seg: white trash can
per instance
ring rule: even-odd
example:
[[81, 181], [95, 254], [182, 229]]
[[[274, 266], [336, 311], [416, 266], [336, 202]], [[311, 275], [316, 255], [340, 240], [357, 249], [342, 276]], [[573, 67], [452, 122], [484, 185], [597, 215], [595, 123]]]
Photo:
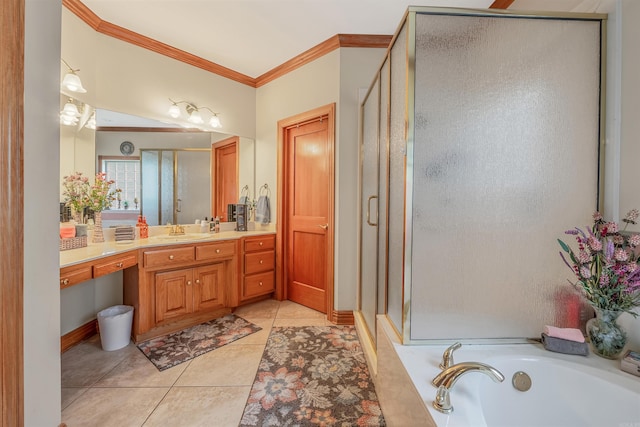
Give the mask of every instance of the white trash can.
[[97, 316], [99, 327], [101, 342], [103, 350], [108, 351], [117, 350], [129, 345], [133, 318], [133, 307], [125, 305], [118, 305], [110, 307], [98, 312]]

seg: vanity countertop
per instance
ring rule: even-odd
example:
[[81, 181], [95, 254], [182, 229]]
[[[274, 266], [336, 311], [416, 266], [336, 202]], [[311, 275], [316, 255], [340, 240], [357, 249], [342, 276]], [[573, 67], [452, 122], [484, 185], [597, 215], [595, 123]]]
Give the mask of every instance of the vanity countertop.
[[210, 242], [225, 240], [234, 240], [246, 237], [271, 234], [275, 234], [275, 230], [272, 227], [263, 229], [251, 231], [224, 231], [217, 233], [188, 233], [183, 236], [170, 236], [166, 234], [160, 234], [152, 235], [148, 238], [117, 242], [113, 240], [107, 240], [102, 243], [91, 243], [90, 240], [88, 246], [82, 248], [60, 251], [60, 268], [66, 267], [137, 249], [159, 246], [164, 246], [178, 244], [190, 244]]

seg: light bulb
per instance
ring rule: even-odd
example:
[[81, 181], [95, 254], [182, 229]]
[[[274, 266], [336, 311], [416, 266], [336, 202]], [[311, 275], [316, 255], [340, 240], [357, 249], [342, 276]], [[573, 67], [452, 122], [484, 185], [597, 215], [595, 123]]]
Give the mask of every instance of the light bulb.
[[77, 107], [73, 102], [69, 101], [65, 105], [62, 112], [64, 115], [76, 117], [80, 116], [80, 114]]
[[86, 89], [83, 88], [81, 81], [78, 75], [73, 72], [68, 72], [65, 76], [61, 85], [62, 87], [67, 89], [70, 91], [80, 93], [86, 93]]
[[173, 118], [178, 118], [180, 115], [180, 110], [177, 104], [173, 104], [169, 109], [168, 114]]
[[219, 118], [215, 113], [211, 118], [209, 122], [210, 126], [214, 128], [219, 128], [221, 127], [221, 123]]
[[204, 123], [204, 122], [198, 110], [193, 110], [190, 115], [188, 119], [189, 122], [196, 124], [200, 124]]

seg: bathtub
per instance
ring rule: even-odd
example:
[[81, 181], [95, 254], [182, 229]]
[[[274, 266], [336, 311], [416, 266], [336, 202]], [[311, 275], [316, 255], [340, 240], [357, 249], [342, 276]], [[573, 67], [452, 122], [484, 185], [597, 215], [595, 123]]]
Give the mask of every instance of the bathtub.
[[[455, 363], [470, 361], [486, 363], [499, 370], [506, 377], [502, 383], [495, 383], [487, 376], [478, 372], [468, 373], [459, 378], [449, 394], [454, 410], [449, 415], [433, 410], [432, 403], [437, 390], [430, 382], [441, 370], [438, 366], [446, 345], [412, 346], [400, 345], [389, 327], [385, 327], [379, 320], [376, 386], [384, 415], [389, 426], [492, 427], [640, 427], [640, 378], [620, 370], [620, 362], [604, 359], [592, 354], [586, 357], [547, 352], [540, 344], [464, 345], [453, 354]], [[531, 388], [527, 391], [518, 391], [512, 384], [513, 374], [524, 371], [531, 379]]]

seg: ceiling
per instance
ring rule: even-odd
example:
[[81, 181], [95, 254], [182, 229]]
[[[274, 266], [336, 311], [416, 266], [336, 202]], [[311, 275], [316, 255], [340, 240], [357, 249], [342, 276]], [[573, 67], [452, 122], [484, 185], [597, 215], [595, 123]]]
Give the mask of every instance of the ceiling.
[[[166, 44], [255, 79], [315, 46], [338, 34], [358, 34], [393, 35], [408, 6], [460, 7], [487, 9], [495, 0], [80, 0], [102, 20]], [[509, 10], [541, 10], [595, 12], [603, 0], [500, 0], [495, 3], [510, 4]], [[126, 119], [116, 116], [111, 124], [101, 123], [108, 126]]]

